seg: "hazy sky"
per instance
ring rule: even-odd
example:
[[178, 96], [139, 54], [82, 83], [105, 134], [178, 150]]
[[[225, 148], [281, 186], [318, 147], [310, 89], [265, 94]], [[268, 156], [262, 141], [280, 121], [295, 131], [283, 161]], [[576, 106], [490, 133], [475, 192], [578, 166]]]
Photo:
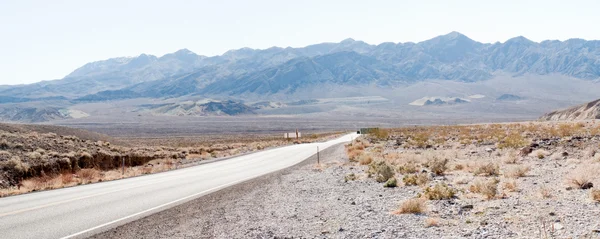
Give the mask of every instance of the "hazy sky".
[[160, 56], [185, 47], [199, 54], [209, 56], [221, 54], [228, 50], [244, 47], [260, 48], [293, 46], [298, 47], [323, 42], [338, 42], [349, 37], [372, 44], [387, 42], [417, 42], [453, 31], [458, 31], [477, 41], [486, 42], [504, 41], [515, 36], [522, 35], [534, 41], [549, 39], [565, 40], [571, 38], [600, 39], [600, 32], [597, 25], [600, 21], [600, 1], [554, 0], [527, 1], [523, 0], [499, 0], [495, 1], [473, 0], [406, 1], [396, 0], [383, 1], [347, 0], [294, 0], [182, 1], [174, 0], [164, 1], [144, 0], [52, 1], [0, 0], [0, 84], [20, 84], [61, 78], [88, 62], [121, 56], [135, 56], [144, 53]]

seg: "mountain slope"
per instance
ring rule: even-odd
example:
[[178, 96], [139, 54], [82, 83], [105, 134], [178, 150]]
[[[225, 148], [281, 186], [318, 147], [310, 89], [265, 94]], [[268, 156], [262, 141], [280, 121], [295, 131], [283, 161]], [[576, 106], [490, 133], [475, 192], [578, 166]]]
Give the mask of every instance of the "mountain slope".
[[600, 99], [581, 105], [569, 108], [564, 110], [560, 110], [549, 113], [545, 115], [540, 118], [542, 120], [553, 121], [564, 120], [568, 121], [569, 120], [583, 120], [596, 119], [600, 119]]

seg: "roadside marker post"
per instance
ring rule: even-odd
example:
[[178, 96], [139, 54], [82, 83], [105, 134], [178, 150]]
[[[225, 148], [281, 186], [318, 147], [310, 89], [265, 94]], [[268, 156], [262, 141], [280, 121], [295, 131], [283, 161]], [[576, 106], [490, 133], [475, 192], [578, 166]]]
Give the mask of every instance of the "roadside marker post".
[[317, 156], [318, 164], [320, 164], [320, 157], [319, 150], [319, 146], [317, 146]]
[[124, 175], [125, 160], [125, 157], [122, 157], [122, 175]]

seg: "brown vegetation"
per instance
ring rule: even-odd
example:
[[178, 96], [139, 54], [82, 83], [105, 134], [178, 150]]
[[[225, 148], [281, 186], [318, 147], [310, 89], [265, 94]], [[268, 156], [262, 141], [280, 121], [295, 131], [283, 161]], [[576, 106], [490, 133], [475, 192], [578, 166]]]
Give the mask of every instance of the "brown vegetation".
[[396, 214], [420, 214], [424, 212], [425, 212], [426, 208], [425, 200], [417, 198], [412, 198], [414, 199], [408, 199], [402, 202], [400, 208], [392, 213]]

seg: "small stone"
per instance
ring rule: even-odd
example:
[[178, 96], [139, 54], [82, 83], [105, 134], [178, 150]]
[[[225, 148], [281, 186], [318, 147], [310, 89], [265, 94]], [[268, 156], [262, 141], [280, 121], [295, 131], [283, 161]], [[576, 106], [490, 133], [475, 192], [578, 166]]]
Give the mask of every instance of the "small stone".
[[562, 152], [562, 154], [560, 154], [564, 157], [566, 157], [570, 155], [566, 152]]
[[352, 200], [351, 205], [355, 205], [357, 204], [353, 201]]
[[562, 224], [558, 223], [554, 223], [553, 226], [555, 230], [560, 230], [564, 229], [564, 226]]
[[464, 205], [466, 206], [461, 206], [461, 210], [470, 210], [474, 208], [473, 205]]
[[585, 183], [585, 184], [581, 186], [581, 190], [582, 189], [586, 190], [591, 188], [593, 187], [593, 183], [592, 182], [589, 182]]
[[550, 212], [549, 214], [550, 216], [554, 216], [557, 215], [553, 212]]

